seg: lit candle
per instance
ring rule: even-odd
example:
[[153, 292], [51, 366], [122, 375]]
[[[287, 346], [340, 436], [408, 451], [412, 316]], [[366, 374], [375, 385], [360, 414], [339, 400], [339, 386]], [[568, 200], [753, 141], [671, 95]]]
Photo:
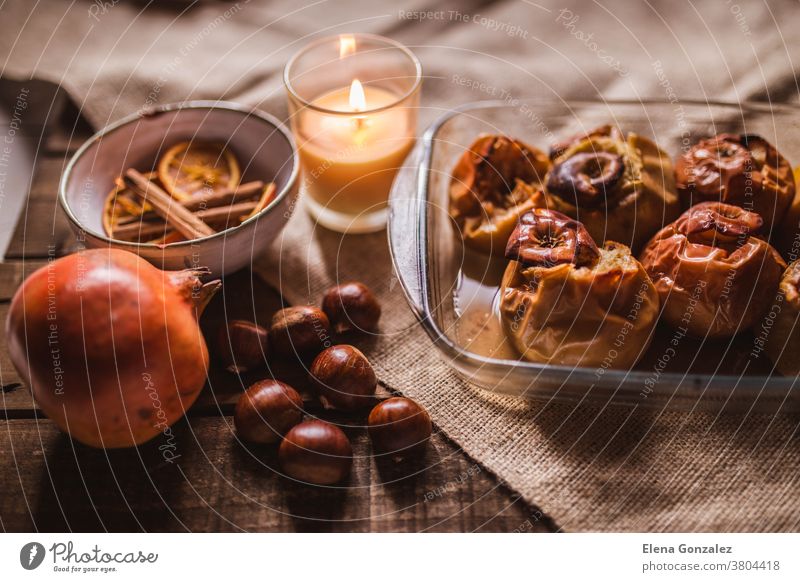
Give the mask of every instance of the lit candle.
[[[321, 224], [339, 231], [362, 232], [380, 229], [385, 225], [388, 195], [393, 180], [414, 142], [418, 97], [419, 69], [415, 59], [411, 59], [415, 65], [411, 76], [391, 70], [399, 60], [374, 48], [376, 41], [391, 42], [367, 35], [365, 40], [350, 34], [337, 38], [337, 59], [324, 64], [323, 70], [328, 73], [338, 65], [344, 74], [355, 71], [358, 75], [337, 87], [321, 90], [318, 85], [316, 95], [298, 104], [297, 87], [303, 83], [289, 81], [291, 62], [287, 69], [287, 80], [292, 108], [292, 125], [299, 147], [308, 207]], [[392, 44], [394, 51], [401, 50], [408, 60], [409, 52]], [[383, 67], [381, 59], [388, 61]]]

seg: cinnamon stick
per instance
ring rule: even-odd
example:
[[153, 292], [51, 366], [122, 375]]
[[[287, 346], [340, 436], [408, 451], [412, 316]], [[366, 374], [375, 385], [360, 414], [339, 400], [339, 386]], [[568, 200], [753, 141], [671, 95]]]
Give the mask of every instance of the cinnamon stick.
[[[265, 186], [261, 180], [245, 183], [233, 188], [226, 188], [219, 191], [196, 196], [190, 199], [177, 202], [189, 210], [196, 210], [204, 207], [211, 208], [235, 203], [242, 199], [247, 200], [259, 192]], [[147, 212], [138, 216], [127, 216], [117, 222], [117, 226], [121, 226], [129, 224], [156, 220], [160, 220], [159, 215], [153, 212]]]
[[251, 212], [256, 208], [258, 203], [254, 201], [232, 204], [231, 206], [220, 207], [203, 210], [196, 213], [204, 222], [212, 224], [218, 224], [222, 223], [227, 224], [231, 218], [238, 218]]
[[125, 173], [125, 177], [131, 187], [132, 192], [151, 205], [156, 213], [160, 215], [167, 223], [184, 236], [191, 240], [214, 234], [214, 230], [181, 205], [159, 186], [134, 169], [128, 169]]
[[[254, 200], [223, 207], [219, 207], [198, 211], [195, 215], [207, 223], [218, 225], [227, 225], [231, 218], [247, 215], [255, 209], [258, 203]], [[165, 235], [171, 232], [169, 225], [164, 222], [143, 224], [138, 222], [133, 224], [127, 224], [114, 229], [114, 237], [124, 240], [139, 239], [144, 239], [159, 235]]]
[[259, 192], [264, 188], [264, 183], [259, 180], [246, 183], [233, 188], [227, 188], [216, 192], [212, 192], [194, 196], [181, 204], [189, 210], [197, 210], [233, 204], [237, 198], [242, 199], [250, 198]]
[[159, 223], [143, 224], [134, 224], [114, 229], [113, 238], [126, 241], [143, 240], [147, 240], [159, 236], [165, 236], [173, 232], [172, 228], [164, 222]]

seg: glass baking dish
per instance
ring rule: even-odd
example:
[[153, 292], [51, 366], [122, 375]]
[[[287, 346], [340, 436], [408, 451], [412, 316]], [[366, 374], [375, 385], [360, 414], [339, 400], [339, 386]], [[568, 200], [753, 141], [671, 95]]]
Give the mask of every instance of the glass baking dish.
[[[456, 161], [480, 133], [505, 133], [546, 151], [555, 140], [608, 122], [653, 139], [673, 157], [704, 137], [724, 132], [760, 134], [775, 145], [789, 160], [800, 164], [800, 106], [751, 103], [628, 101], [580, 102], [474, 102], [447, 113], [426, 131], [395, 180], [390, 201], [389, 241], [394, 267], [411, 306], [442, 358], [470, 384], [495, 392], [542, 400], [584, 401], [646, 407], [688, 409], [693, 407], [764, 412], [800, 410], [800, 399], [794, 389], [797, 377], [783, 377], [773, 369], [766, 355], [752, 353], [753, 335], [744, 334], [726, 343], [685, 339], [678, 356], [669, 351], [669, 330], [659, 328], [651, 348], [632, 370], [596, 369], [545, 365], [516, 360], [503, 350], [477, 349], [476, 337], [494, 323], [488, 307], [495, 298], [504, 263], [477, 257], [472, 251], [465, 250], [448, 213], [448, 188], [452, 169]], [[473, 302], [487, 309], [481, 325], [475, 326]]]

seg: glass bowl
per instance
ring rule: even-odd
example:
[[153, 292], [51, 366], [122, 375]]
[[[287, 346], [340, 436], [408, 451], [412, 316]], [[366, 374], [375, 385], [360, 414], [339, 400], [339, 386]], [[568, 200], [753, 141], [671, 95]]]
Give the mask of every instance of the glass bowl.
[[[428, 129], [395, 181], [390, 200], [389, 242], [395, 269], [409, 303], [443, 360], [471, 384], [490, 391], [543, 400], [585, 401], [644, 407], [690, 409], [694, 407], [765, 412], [800, 409], [795, 377], [783, 377], [775, 370], [765, 354], [753, 354], [754, 336], [746, 333], [722, 342], [683, 339], [679, 356], [669, 351], [670, 331], [659, 324], [652, 346], [631, 371], [545, 365], [521, 361], [505, 349], [485, 348], [475, 339], [498, 322], [492, 322], [491, 304], [496, 301], [500, 275], [505, 265], [465, 250], [447, 210], [450, 173], [457, 159], [481, 133], [505, 133], [546, 151], [555, 140], [608, 123], [653, 139], [674, 158], [702, 138], [724, 132], [760, 134], [778, 148], [790, 161], [800, 162], [800, 106], [749, 103], [629, 101], [577, 102], [474, 102], [446, 114]], [[476, 306], [485, 311], [482, 321], [475, 323]]]

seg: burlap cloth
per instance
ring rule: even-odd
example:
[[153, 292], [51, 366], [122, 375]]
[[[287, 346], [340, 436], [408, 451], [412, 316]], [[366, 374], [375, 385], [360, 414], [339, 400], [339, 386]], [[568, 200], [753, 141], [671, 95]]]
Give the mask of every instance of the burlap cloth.
[[[62, 84], [95, 127], [150, 104], [193, 98], [221, 98], [242, 101], [285, 116], [280, 70], [287, 58], [315, 35], [357, 30], [387, 34], [410, 45], [420, 57], [426, 72], [422, 117], [425, 124], [451, 106], [488, 97], [543, 95], [549, 97], [655, 97], [796, 100], [795, 63], [799, 62], [800, 20], [793, 2], [613, 2], [597, 3], [469, 2], [436, 6], [416, 1], [401, 9], [395, 2], [320, 2], [306, 8], [292, 1], [182, 4], [145, 8], [145, 2], [21, 2], [5, 4], [0, 25], [4, 76], [18, 79], [33, 76]], [[297, 211], [271, 251], [257, 261], [255, 269], [293, 302], [318, 302], [321, 291], [338, 279], [361, 279], [378, 292], [385, 310], [380, 334], [366, 343], [368, 353], [384, 383], [426, 405], [440, 431], [567, 531], [793, 531], [799, 528], [800, 503], [798, 423], [796, 417], [664, 412], [612, 407], [603, 409], [531, 403], [478, 391], [461, 382], [447, 367], [413, 317], [392, 272], [385, 234], [343, 237], [313, 226], [305, 211]], [[437, 10], [437, 15], [419, 15], [410, 10]], [[459, 79], [478, 80], [466, 87]]]

